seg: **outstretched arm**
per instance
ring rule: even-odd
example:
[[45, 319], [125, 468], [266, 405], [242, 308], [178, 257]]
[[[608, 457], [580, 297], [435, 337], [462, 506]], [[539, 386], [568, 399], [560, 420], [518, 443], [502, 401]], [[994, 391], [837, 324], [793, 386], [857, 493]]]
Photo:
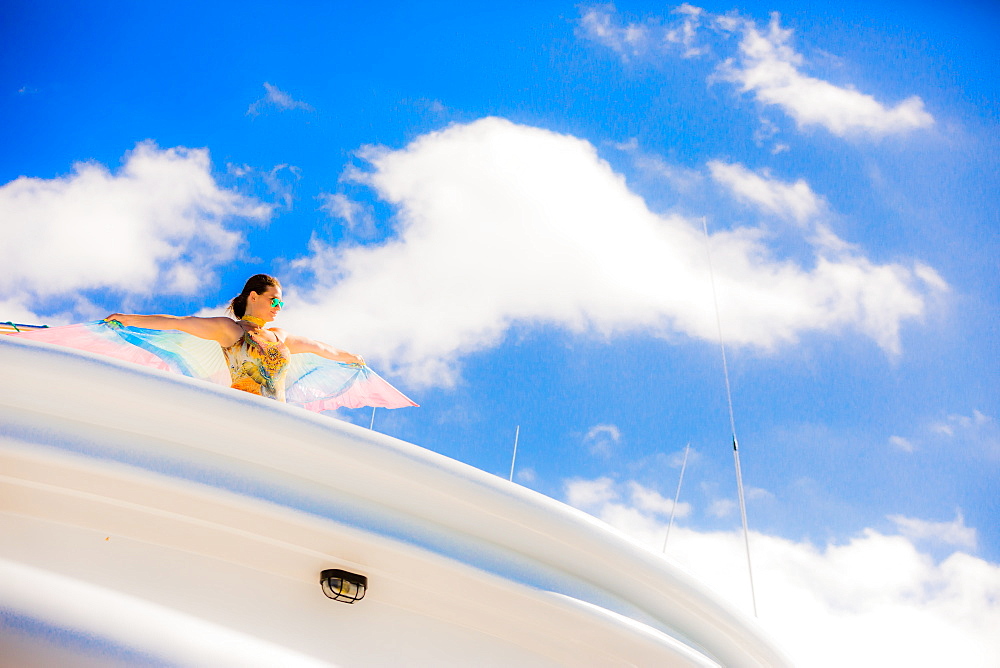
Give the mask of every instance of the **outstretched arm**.
[[225, 317], [209, 317], [158, 315], [124, 314], [117, 313], [108, 316], [105, 320], [118, 320], [122, 325], [159, 330], [179, 330], [203, 339], [214, 340], [224, 346], [230, 346], [243, 335], [243, 329], [232, 319]]
[[344, 363], [365, 364], [363, 357], [336, 348], [328, 344], [305, 337], [297, 336], [290, 334], [286, 334], [284, 342], [289, 349], [291, 353], [312, 353], [331, 360]]

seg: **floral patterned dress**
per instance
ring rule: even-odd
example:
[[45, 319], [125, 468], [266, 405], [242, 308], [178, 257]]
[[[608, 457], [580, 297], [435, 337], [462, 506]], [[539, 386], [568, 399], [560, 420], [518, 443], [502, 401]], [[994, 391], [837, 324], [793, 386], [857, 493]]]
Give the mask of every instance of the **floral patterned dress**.
[[248, 330], [236, 343], [227, 348], [222, 349], [231, 374], [233, 388], [285, 402], [285, 377], [290, 359], [290, 351], [284, 343], [270, 341]]

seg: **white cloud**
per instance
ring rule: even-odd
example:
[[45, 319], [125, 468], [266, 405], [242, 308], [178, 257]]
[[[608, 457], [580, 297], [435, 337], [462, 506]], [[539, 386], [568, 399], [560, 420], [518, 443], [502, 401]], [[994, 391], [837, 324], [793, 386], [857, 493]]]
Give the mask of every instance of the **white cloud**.
[[282, 164], [277, 165], [267, 170], [258, 169], [246, 164], [238, 165], [231, 163], [227, 165], [228, 174], [238, 178], [245, 184], [252, 184], [257, 192], [266, 197], [272, 203], [275, 208], [279, 207], [289, 210], [293, 207], [295, 183], [301, 179], [301, 169], [294, 165]]
[[803, 223], [819, 215], [825, 207], [824, 199], [816, 195], [805, 180], [800, 179], [793, 183], [785, 183], [754, 172], [739, 164], [729, 164], [718, 161], [712, 161], [707, 164], [714, 180], [730, 189], [738, 198], [756, 205], [765, 211]]
[[590, 428], [584, 438], [584, 443], [593, 455], [610, 456], [612, 450], [621, 440], [621, 434], [619, 429], [615, 425], [605, 424], [600, 424]]
[[[607, 336], [627, 330], [716, 341], [717, 333], [701, 221], [654, 214], [586, 141], [493, 117], [422, 136], [402, 150], [370, 149], [366, 153], [372, 173], [359, 176], [397, 210], [395, 237], [380, 245], [331, 247], [314, 240], [310, 254], [292, 265], [306, 274], [294, 296], [307, 307], [283, 315], [288, 325], [393, 363], [415, 383], [449, 383], [456, 377], [460, 355], [496, 346], [514, 323], [559, 327], [574, 332], [595, 332]], [[928, 288], [914, 270], [900, 264], [877, 265], [848, 249], [834, 255], [823, 248], [810, 269], [773, 256], [755, 229], [739, 229], [715, 233], [710, 241], [727, 343], [768, 348], [796, 340], [803, 332], [857, 329], [891, 352], [897, 352], [900, 323], [923, 314]]]
[[952, 436], [956, 430], [970, 430], [990, 424], [994, 420], [977, 409], [974, 409], [971, 415], [953, 414], [949, 415], [946, 422], [938, 423], [941, 432]]
[[294, 165], [280, 164], [261, 174], [262, 179], [273, 196], [277, 198], [285, 209], [291, 209], [294, 201], [294, 188], [293, 183], [301, 179], [301, 170]]
[[753, 92], [757, 100], [764, 104], [778, 106], [792, 117], [800, 126], [819, 125], [839, 136], [861, 133], [880, 136], [928, 127], [934, 123], [933, 117], [925, 111], [922, 100], [914, 95], [889, 109], [873, 97], [850, 88], [839, 87], [826, 81], [805, 75], [799, 69], [804, 63], [804, 58], [789, 46], [791, 31], [780, 27], [778, 16], [774, 14], [766, 32], [761, 32], [751, 20], [743, 23], [739, 57], [721, 64], [718, 75], [723, 79], [739, 84], [744, 92]]
[[614, 481], [610, 478], [605, 477], [594, 480], [588, 480], [578, 479], [570, 480], [565, 483], [567, 502], [571, 505], [585, 510], [600, 506], [619, 497], [619, 493], [614, 490]]
[[646, 59], [676, 53], [687, 58], [712, 53], [711, 44], [723, 50], [729, 43], [718, 38], [722, 35], [735, 34], [741, 37], [737, 54], [720, 63], [713, 78], [733, 83], [750, 93], [762, 104], [778, 107], [794, 119], [799, 126], [820, 126], [839, 136], [858, 134], [881, 136], [932, 126], [935, 121], [918, 96], [912, 96], [889, 108], [873, 97], [849, 87], [842, 87], [803, 73], [805, 59], [790, 46], [792, 30], [781, 28], [776, 12], [766, 30], [759, 29], [756, 23], [733, 12], [723, 15], [709, 13], [700, 8], [685, 4], [672, 12], [680, 18], [666, 26], [653, 17], [642, 24], [621, 22], [613, 6], [584, 7], [579, 28], [581, 35], [612, 50], [625, 60]]
[[674, 500], [663, 497], [658, 491], [649, 489], [634, 481], [627, 482], [632, 505], [637, 509], [651, 515], [661, 515], [668, 518], [673, 509], [675, 517], [688, 517], [691, 511], [691, 505], [687, 503], [678, 503], [675, 511]]
[[19, 299], [15, 297], [8, 297], [4, 299], [0, 299], [0, 323], [29, 324], [29, 325], [50, 324], [48, 320], [42, 318], [23, 303], [25, 300]]
[[[868, 528], [846, 544], [819, 546], [751, 532], [750, 538], [759, 620], [797, 665], [803, 668], [954, 665], [987, 667], [1000, 664], [1000, 649], [994, 634], [1000, 626], [1000, 566], [958, 551], [939, 563], [916, 547], [905, 535], [885, 535]], [[732, 603], [752, 615], [743, 532], [705, 532], [675, 526], [671, 532], [666, 556]], [[578, 506], [600, 518], [656, 553], [661, 552], [667, 520], [642, 509], [638, 503], [623, 504], [619, 495], [592, 496], [588, 506]], [[581, 488], [594, 481], [577, 480], [575, 484]]]
[[684, 3], [671, 13], [681, 16], [680, 25], [668, 28], [665, 34], [665, 41], [684, 46], [682, 56], [688, 58], [707, 54], [707, 47], [695, 45], [706, 13], [703, 9]]
[[[674, 500], [663, 497], [658, 491], [650, 489], [635, 481], [620, 483], [609, 477], [602, 477], [594, 480], [572, 479], [564, 482], [567, 503], [582, 510], [616, 513], [628, 516], [640, 522], [651, 521], [656, 523], [658, 517], [669, 517], [674, 507]], [[682, 502], [677, 504], [674, 514], [676, 518], [688, 517], [692, 510], [691, 504]]]
[[266, 91], [265, 96], [253, 102], [247, 109], [246, 115], [253, 116], [257, 116], [265, 110], [269, 108], [274, 108], [280, 111], [299, 109], [306, 111], [311, 111], [314, 109], [308, 103], [294, 99], [287, 93], [266, 81], [263, 85]]
[[680, 18], [673, 23], [665, 24], [654, 17], [643, 23], [622, 23], [617, 19], [615, 7], [608, 5], [583, 7], [579, 25], [579, 34], [612, 50], [625, 60], [647, 57], [660, 51], [667, 50], [677, 51], [682, 57], [689, 58], [703, 55], [708, 51], [707, 47], [697, 42], [706, 14], [703, 9], [685, 3], [671, 12]]
[[949, 286], [939, 274], [932, 268], [921, 263], [916, 263], [914, 267], [914, 272], [919, 279], [931, 289], [938, 292], [945, 292], [949, 290]]
[[526, 467], [522, 468], [517, 468], [515, 472], [515, 478], [520, 484], [530, 485], [538, 480], [538, 476], [536, 470], [532, 467]]
[[182, 148], [160, 149], [151, 142], [143, 142], [126, 155], [124, 164], [116, 174], [97, 163], [76, 163], [70, 175], [52, 179], [21, 177], [0, 187], [0, 213], [5, 241], [0, 246], [0, 260], [9, 286], [16, 287], [22, 299], [66, 294], [79, 302], [81, 290], [104, 288], [131, 294], [166, 293], [191, 294], [213, 280], [215, 268], [233, 259], [243, 242], [242, 236], [224, 226], [230, 217], [243, 217], [264, 221], [270, 217], [270, 207], [219, 186], [212, 176], [208, 150]]
[[915, 445], [908, 439], [904, 437], [894, 435], [889, 437], [889, 443], [894, 447], [905, 452], [915, 452]]
[[580, 20], [580, 29], [584, 36], [611, 49], [624, 58], [634, 57], [644, 53], [650, 48], [652, 39], [650, 27], [633, 24], [626, 26], [618, 26], [613, 15], [614, 8], [607, 6], [589, 7], [584, 11]]
[[632, 138], [625, 142], [616, 143], [608, 142], [611, 147], [629, 155], [640, 174], [648, 174], [666, 183], [679, 194], [687, 196], [705, 187], [706, 178], [703, 170], [685, 167], [667, 162], [660, 156], [643, 152], [640, 148], [636, 138]]
[[736, 508], [736, 503], [730, 499], [714, 499], [708, 507], [707, 512], [710, 516], [718, 518], [723, 518], [732, 514]]
[[899, 533], [915, 541], [923, 541], [973, 550], [977, 547], [977, 533], [975, 528], [965, 526], [963, 514], [959, 511], [952, 522], [938, 522], [928, 521], [897, 515], [887, 517], [896, 524]]
[[961, 444], [994, 458], [1000, 457], [1000, 426], [993, 417], [974, 409], [970, 415], [956, 414], [949, 414], [945, 420], [932, 423], [929, 428], [932, 433], [940, 437], [944, 437], [943, 441]]

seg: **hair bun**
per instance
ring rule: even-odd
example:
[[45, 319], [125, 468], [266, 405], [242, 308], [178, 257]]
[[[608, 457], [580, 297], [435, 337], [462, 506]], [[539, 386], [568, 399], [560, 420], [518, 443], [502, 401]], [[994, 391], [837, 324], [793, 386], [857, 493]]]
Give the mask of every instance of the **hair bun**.
[[280, 287], [280, 282], [275, 277], [265, 274], [256, 274], [247, 280], [241, 293], [232, 299], [229, 306], [229, 310], [238, 318], [242, 318], [245, 314], [248, 297], [251, 292], [262, 294], [271, 286]]

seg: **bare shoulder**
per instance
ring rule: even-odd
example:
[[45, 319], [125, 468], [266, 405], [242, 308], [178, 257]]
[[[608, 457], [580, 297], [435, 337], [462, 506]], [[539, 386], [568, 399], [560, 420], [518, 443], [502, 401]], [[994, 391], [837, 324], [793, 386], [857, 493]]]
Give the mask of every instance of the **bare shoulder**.
[[208, 326], [236, 332], [242, 330], [242, 328], [238, 322], [229, 317], [223, 316], [206, 317], [190, 316], [204, 322]]
[[290, 335], [287, 331], [281, 328], [277, 327], [272, 327], [267, 329], [267, 331], [274, 333], [280, 343], [285, 343]]
[[235, 320], [227, 316], [213, 316], [209, 317], [197, 316], [188, 316], [190, 318], [200, 320], [220, 326], [239, 326]]

